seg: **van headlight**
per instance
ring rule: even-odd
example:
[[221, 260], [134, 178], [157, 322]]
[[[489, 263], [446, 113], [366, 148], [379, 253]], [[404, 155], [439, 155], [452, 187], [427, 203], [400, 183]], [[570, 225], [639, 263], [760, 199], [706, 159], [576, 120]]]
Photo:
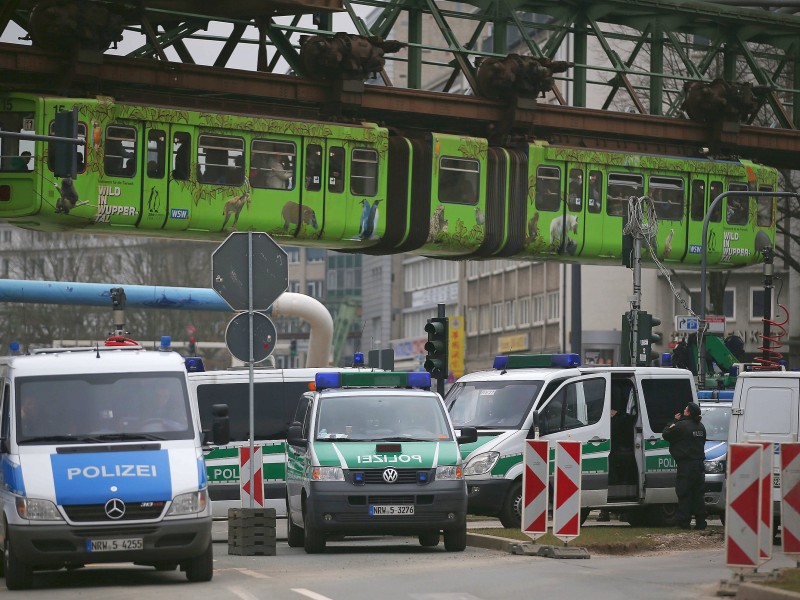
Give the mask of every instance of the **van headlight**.
[[436, 469], [436, 473], [435, 478], [438, 480], [458, 480], [463, 479], [462, 467], [458, 464], [453, 466], [438, 466]]
[[174, 498], [166, 516], [173, 516], [193, 514], [199, 513], [204, 511], [207, 504], [207, 490], [203, 490], [181, 494]]
[[16, 508], [19, 516], [24, 519], [42, 521], [64, 521], [56, 506], [52, 501], [43, 499], [16, 497]]
[[490, 452], [482, 453], [470, 459], [464, 468], [464, 476], [481, 475], [491, 471], [496, 464], [500, 456], [499, 452], [490, 451]]
[[720, 473], [725, 473], [726, 469], [726, 460], [708, 460], [704, 462], [704, 467], [705, 473], [713, 474]]
[[311, 478], [315, 481], [344, 481], [344, 475], [341, 467], [315, 467], [312, 469]]

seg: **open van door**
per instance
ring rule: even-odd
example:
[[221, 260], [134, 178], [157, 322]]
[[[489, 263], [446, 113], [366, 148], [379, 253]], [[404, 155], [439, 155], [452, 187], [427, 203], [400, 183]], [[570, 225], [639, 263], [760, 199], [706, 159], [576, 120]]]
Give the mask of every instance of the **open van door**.
[[598, 506], [606, 503], [608, 496], [608, 485], [610, 441], [610, 373], [599, 373], [568, 379], [537, 409], [540, 438], [550, 440], [570, 440], [582, 442], [582, 461], [581, 506]]

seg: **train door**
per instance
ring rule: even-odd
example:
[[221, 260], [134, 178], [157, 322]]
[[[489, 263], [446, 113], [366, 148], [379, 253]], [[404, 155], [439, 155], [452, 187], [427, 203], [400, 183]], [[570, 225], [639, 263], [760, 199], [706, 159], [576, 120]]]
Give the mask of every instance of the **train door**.
[[[689, 179], [689, 190], [688, 194], [689, 206], [687, 222], [687, 247], [683, 260], [684, 264], [701, 264], [703, 225], [709, 203], [709, 176], [700, 174], [692, 174]], [[713, 219], [709, 224], [709, 229], [713, 223]]]
[[[586, 170], [585, 165], [574, 163], [566, 163], [565, 170], [567, 174], [566, 183], [566, 210], [563, 217], [562, 229], [567, 223], [567, 219], [574, 216], [576, 228], [573, 232], [568, 231], [568, 238], [573, 239], [575, 243], [570, 254], [579, 255], [584, 251], [588, 228], [587, 213], [588, 204], [586, 195], [587, 183]], [[567, 243], [561, 245], [566, 251]]]
[[144, 151], [142, 155], [143, 170], [142, 168], [141, 204], [142, 208], [138, 226], [146, 230], [161, 229], [166, 221], [168, 179], [167, 174], [167, 139], [168, 132], [166, 127], [161, 124], [147, 124], [144, 129]]
[[536, 167], [534, 195], [534, 212], [529, 225], [529, 239], [533, 239], [539, 254], [573, 254], [577, 247], [577, 242], [569, 235], [576, 236], [578, 217], [567, 213], [566, 205], [562, 200], [564, 185], [564, 164], [540, 164]]
[[[328, 162], [322, 159], [327, 156], [327, 147], [325, 138], [317, 138], [309, 139], [303, 138], [302, 162], [298, 161], [302, 166], [302, 175], [300, 201], [296, 209], [296, 214], [284, 215], [285, 222], [284, 228], [292, 227], [293, 222], [296, 226], [291, 234], [300, 239], [317, 239], [324, 226], [325, 191], [327, 186], [326, 176]], [[284, 212], [288, 208], [284, 205]]]
[[600, 255], [605, 258], [621, 258], [622, 252], [622, 241], [624, 220], [630, 197], [641, 198], [644, 194], [644, 183], [642, 175], [621, 171], [609, 170], [606, 179], [606, 187], [602, 249]]
[[324, 152], [325, 160], [323, 187], [324, 193], [323, 216], [320, 239], [336, 242], [342, 239], [345, 230], [347, 206], [346, 180], [348, 175], [347, 170], [347, 160], [345, 142], [341, 140], [330, 139]]
[[385, 232], [386, 190], [381, 185], [381, 180], [379, 176], [380, 158], [377, 148], [347, 144], [346, 149], [349, 166], [349, 174], [346, 187], [346, 218], [344, 228], [343, 239], [360, 241], [379, 240]]
[[581, 250], [582, 255], [592, 258], [600, 255], [603, 241], [603, 183], [604, 177], [600, 168], [587, 165], [584, 175], [585, 184], [584, 191], [583, 214], [584, 218], [582, 227], [583, 235], [583, 246]]
[[97, 204], [97, 222], [115, 226], [136, 226], [143, 211], [141, 193], [141, 172], [144, 167], [142, 138], [143, 128], [139, 122], [127, 121], [117, 121], [107, 125], [104, 133], [103, 156], [103, 177], [99, 180]]
[[190, 220], [194, 220], [194, 206], [191, 199], [191, 191], [193, 183], [192, 170], [193, 158], [195, 154], [193, 147], [194, 128], [178, 125], [171, 125], [168, 134], [166, 154], [167, 193], [162, 203], [164, 207], [165, 217], [163, 228], [169, 230], [183, 230], [189, 227]]
[[[721, 261], [724, 244], [724, 223], [722, 218], [723, 212], [723, 206], [726, 202], [724, 198], [718, 202], [710, 216], [707, 235], [705, 242], [707, 259], [708, 264], [717, 264]], [[724, 185], [720, 177], [709, 176], [708, 190], [709, 190], [706, 200], [706, 210], [707, 212], [716, 197], [724, 192]], [[698, 264], [702, 263], [702, 220], [701, 222], [701, 231], [697, 241]]]

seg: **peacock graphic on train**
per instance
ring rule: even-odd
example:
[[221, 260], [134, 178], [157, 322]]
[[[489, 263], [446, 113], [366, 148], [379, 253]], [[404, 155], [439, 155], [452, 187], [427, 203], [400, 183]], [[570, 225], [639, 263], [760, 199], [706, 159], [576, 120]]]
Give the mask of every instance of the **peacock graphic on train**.
[[79, 136], [87, 141], [77, 147], [78, 173], [74, 180], [55, 178], [49, 142], [0, 137], [0, 221], [39, 231], [76, 231], [221, 241], [232, 231], [264, 231], [281, 243], [374, 254], [411, 253], [446, 259], [512, 258], [620, 265], [623, 248], [623, 229], [631, 198], [645, 198], [658, 223], [657, 232], [645, 249], [644, 264], [653, 264], [653, 254], [667, 266], [700, 269], [703, 221], [710, 203], [725, 190], [751, 191], [755, 194], [726, 197], [710, 219], [706, 261], [710, 268], [727, 269], [761, 262], [761, 251], [775, 243], [775, 199], [757, 192], [776, 190], [777, 170], [745, 160], [673, 157], [557, 146], [539, 140], [508, 147], [490, 146], [486, 139], [432, 132], [406, 137], [372, 123], [348, 124], [212, 113], [124, 103], [105, 96], [88, 99], [0, 93], [0, 126], [4, 131], [53, 136], [56, 112], [77, 108]]

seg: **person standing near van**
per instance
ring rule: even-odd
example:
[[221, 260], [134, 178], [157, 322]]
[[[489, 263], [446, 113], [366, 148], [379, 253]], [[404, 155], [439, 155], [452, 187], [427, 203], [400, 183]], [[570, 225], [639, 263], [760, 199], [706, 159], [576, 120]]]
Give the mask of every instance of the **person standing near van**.
[[690, 529], [691, 517], [695, 516], [695, 529], [702, 530], [706, 528], [704, 496], [705, 474], [704, 467], [706, 431], [701, 421], [701, 410], [698, 404], [690, 401], [683, 412], [676, 414], [674, 421], [667, 425], [662, 434], [664, 439], [669, 442], [669, 451], [677, 464], [676, 492], [678, 497], [677, 523], [681, 529]]

